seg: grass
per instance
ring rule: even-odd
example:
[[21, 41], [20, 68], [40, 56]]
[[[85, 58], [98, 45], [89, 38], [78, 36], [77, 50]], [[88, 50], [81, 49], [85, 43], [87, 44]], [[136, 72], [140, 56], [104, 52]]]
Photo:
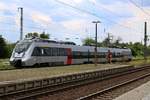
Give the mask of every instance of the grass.
[[130, 65], [135, 65], [136, 66], [141, 65], [150, 64], [150, 59], [144, 60], [145, 59], [142, 59], [138, 60], [134, 60], [130, 62], [126, 63]]
[[[19, 69], [15, 69], [15, 68], [9, 65], [9, 60], [7, 59], [0, 59], [0, 70], [4, 70], [2, 71], [0, 71], [0, 81], [8, 81], [22, 79], [36, 78], [40, 78], [54, 76], [67, 74], [72, 73], [82, 72], [85, 71], [101, 69], [108, 69], [114, 67], [116, 67], [122, 64], [127, 65], [137, 65], [150, 64], [150, 59], [148, 59], [145, 63], [145, 61], [141, 59], [142, 60], [134, 60], [130, 62], [126, 62], [122, 63], [122, 62], [114, 64], [98, 64], [97, 68], [96, 66], [95, 68], [94, 64], [90, 64], [76, 65], [65, 66], [53, 67], [33, 68]], [[5, 70], [7, 69], [14, 69], [16, 70]]]
[[8, 81], [22, 79], [38, 78], [48, 77], [62, 75], [71, 73], [75, 73], [79, 72], [88, 71], [100, 69], [106, 69], [114, 67], [118, 67], [115, 65], [119, 65], [117, 64], [98, 64], [98, 66], [96, 67], [92, 64], [86, 64], [82, 65], [72, 65], [68, 66], [52, 67], [36, 68], [23, 69], [9, 70], [4, 71], [0, 71], [0, 81]]
[[0, 70], [5, 70], [12, 69], [16, 69], [14, 67], [10, 65], [9, 60], [10, 59], [0, 59]]

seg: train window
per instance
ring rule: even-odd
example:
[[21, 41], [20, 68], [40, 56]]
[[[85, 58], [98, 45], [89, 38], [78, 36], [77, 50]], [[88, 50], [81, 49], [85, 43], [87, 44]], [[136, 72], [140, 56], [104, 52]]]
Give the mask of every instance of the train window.
[[80, 52], [81, 59], [82, 58], [84, 58], [84, 52]]
[[115, 56], [115, 52], [113, 52], [112, 55], [113, 58], [117, 57]]
[[46, 56], [50, 56], [51, 55], [50, 48], [44, 48], [44, 55]]
[[57, 56], [58, 56], [58, 48], [54, 48], [54, 55]]
[[64, 49], [63, 48], [59, 48], [59, 56], [63, 56], [64, 54], [63, 55]]
[[49, 48], [49, 56], [52, 56], [52, 50], [53, 49]]
[[56, 56], [59, 56], [59, 48], [56, 48]]
[[51, 48], [51, 56], [54, 56], [54, 50], [55, 49]]
[[45, 48], [35, 47], [33, 51], [32, 56], [66, 56], [67, 54], [67, 50], [64, 48], [51, 48], [49, 47]]
[[63, 48], [59, 48], [59, 56], [63, 56]]
[[57, 56], [60, 56], [61, 48], [57, 48]]
[[32, 53], [32, 56], [40, 56], [41, 54], [41, 49], [39, 47], [35, 47]]
[[51, 56], [52, 56], [56, 55], [54, 53], [54, 48], [51, 48]]
[[55, 56], [55, 48], [51, 48], [52, 50], [52, 56]]
[[73, 58], [76, 59], [81, 58], [82, 53], [78, 51], [73, 51]]
[[63, 49], [63, 53], [62, 54], [63, 56], [67, 56], [67, 50], [65, 49]]
[[61, 50], [60, 49], [62, 48], [57, 48], [57, 56], [61, 56], [60, 55]]
[[98, 53], [100, 58], [105, 58], [105, 53], [103, 52], [99, 52], [101, 53]]
[[76, 58], [76, 52], [74, 51], [72, 52], [73, 58]]
[[54, 48], [54, 56], [57, 56], [57, 48]]
[[48, 48], [48, 55], [51, 56], [51, 48]]
[[92, 52], [88, 53], [91, 54], [89, 56], [90, 58], [94, 58], [94, 52]]
[[119, 53], [116, 53], [116, 57], [119, 57]]
[[41, 52], [41, 54], [44, 55], [44, 49], [42, 47]]
[[66, 49], [62, 48], [61, 51], [61, 56], [66, 56], [67, 54]]
[[88, 58], [88, 52], [83, 52], [83, 58]]
[[64, 56], [67, 56], [67, 49], [64, 49]]

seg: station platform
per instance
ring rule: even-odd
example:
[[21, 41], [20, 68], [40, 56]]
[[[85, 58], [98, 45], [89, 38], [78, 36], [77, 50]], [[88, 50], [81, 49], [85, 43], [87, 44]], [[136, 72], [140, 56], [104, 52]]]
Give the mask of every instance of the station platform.
[[144, 84], [126, 93], [114, 99], [115, 100], [150, 100], [150, 81], [148, 82], [147, 82]]
[[128, 65], [120, 64], [98, 64], [96, 68], [94, 65], [95, 64], [84, 64], [82, 65], [71, 65], [65, 66], [49, 67], [33, 68], [18, 69], [12, 70], [6, 70], [0, 71], [0, 82], [9, 81], [20, 80], [29, 79], [44, 78], [58, 76], [69, 74], [71, 74], [83, 72], [97, 70], [103, 70], [115, 68], [122, 67], [124, 67]]

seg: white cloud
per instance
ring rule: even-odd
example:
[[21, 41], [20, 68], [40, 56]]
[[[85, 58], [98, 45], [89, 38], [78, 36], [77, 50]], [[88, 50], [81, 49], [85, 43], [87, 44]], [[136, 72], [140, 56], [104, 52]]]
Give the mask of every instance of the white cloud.
[[97, 3], [97, 1], [95, 0], [88, 0], [93, 3]]
[[57, 0], [63, 2], [64, 2], [68, 4], [74, 4], [75, 3], [80, 4], [85, 0]]
[[44, 27], [48, 27], [47, 26], [52, 24], [53, 22], [51, 17], [47, 15], [37, 11], [33, 11], [30, 16], [31, 16], [32, 21]]
[[[124, 42], [130, 42], [128, 41], [137, 42], [141, 42], [141, 39], [143, 39], [144, 31], [143, 33], [144, 27], [144, 23], [146, 20], [149, 24], [150, 20], [149, 21], [150, 17], [145, 14], [138, 8], [134, 5], [130, 3], [116, 2], [118, 3], [106, 5], [101, 4], [101, 6], [106, 8], [112, 12], [117, 15], [117, 14], [123, 16], [121, 17], [125, 16], [129, 16], [130, 17], [126, 17], [122, 18], [117, 22], [118, 24], [113, 23], [111, 27], [110, 25], [108, 31], [110, 31], [114, 36], [118, 37], [118, 36], [122, 38]], [[144, 10], [149, 9], [150, 9], [149, 6], [148, 8], [144, 8]], [[147, 30], [150, 31], [150, 29]], [[109, 19], [112, 20], [114, 19]]]
[[[15, 3], [10, 3], [8, 2], [7, 4], [1, 0], [0, 3], [0, 11], [2, 15], [4, 11], [16, 12], [15, 13], [15, 20], [17, 25], [19, 25], [19, 16], [17, 11], [17, 7], [21, 4], [24, 8], [24, 20], [26, 25], [29, 25], [33, 22], [27, 22], [26, 20], [35, 22], [33, 24], [33, 25], [47, 29], [55, 36], [57, 35], [56, 33], [62, 34], [62, 37], [71, 37], [71, 38], [77, 34], [76, 36], [80, 38], [81, 37], [82, 38], [87, 35], [85, 31], [88, 26], [89, 33], [94, 37], [94, 34], [92, 34], [95, 30], [94, 26], [95, 27], [91, 22], [91, 21], [96, 19], [96, 18], [87, 14], [68, 7], [55, 2], [55, 0], [47, 0], [47, 4], [45, 2], [46, 8], [41, 8], [40, 6], [36, 7], [36, 0], [33, 0], [32, 3], [34, 5], [26, 5], [29, 3], [24, 3], [24, 1], [16, 0], [12, 1]], [[110, 32], [115, 36], [119, 36], [123, 38], [123, 41], [140, 41], [143, 36], [143, 27], [144, 21], [147, 21], [149, 26], [150, 20], [150, 18], [132, 4], [128, 2], [122, 2], [118, 0], [111, 3], [108, 1], [106, 1], [110, 3], [102, 3], [101, 0], [58, 0], [66, 3], [73, 6], [87, 10], [91, 12], [97, 11], [95, 13], [96, 13], [100, 16], [106, 16], [103, 14], [108, 14], [108, 16], [106, 15], [107, 19], [114, 20], [118, 20], [117, 23], [131, 28], [133, 29], [130, 29], [116, 25], [115, 23], [112, 24], [111, 22], [105, 23], [106, 21], [102, 19], [101, 20], [103, 23], [99, 25], [99, 36], [102, 35], [101, 29], [102, 31], [104, 26], [108, 27]], [[127, 16], [120, 19], [118, 17], [114, 17], [113, 13], [117, 15], [123, 16]], [[145, 6], [143, 9], [150, 13], [150, 7], [145, 8]], [[44, 10], [48, 7], [54, 7], [51, 9], [48, 10], [50, 11]], [[6, 20], [0, 17], [1, 22]], [[111, 11], [112, 13], [108, 12], [107, 10]], [[36, 10], [40, 8], [40, 11]], [[101, 12], [99, 13], [98, 11], [102, 11], [102, 14]], [[29, 31], [33, 29], [29, 29], [28, 31]], [[93, 6], [90, 4], [93, 3]], [[43, 11], [45, 12], [47, 13], [43, 13]], [[29, 20], [27, 19], [30, 18]], [[52, 30], [53, 32], [50, 31]]]
[[6, 6], [7, 5], [1, 2], [0, 3], [0, 11], [6, 10], [8, 7]]
[[16, 26], [19, 27], [20, 25], [20, 17], [19, 16], [15, 16], [14, 21], [15, 19]]
[[72, 0], [76, 3], [82, 3], [84, 1], [82, 0]]
[[71, 30], [76, 32], [83, 33], [85, 32], [85, 28], [88, 23], [89, 25], [89, 21], [88, 20], [80, 19], [71, 19], [73, 20], [69, 20], [61, 22], [61, 23], [66, 29]]

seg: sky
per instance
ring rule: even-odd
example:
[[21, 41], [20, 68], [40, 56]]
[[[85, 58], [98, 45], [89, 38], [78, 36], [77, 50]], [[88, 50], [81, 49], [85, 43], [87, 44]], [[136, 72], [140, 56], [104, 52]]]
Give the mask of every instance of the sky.
[[20, 28], [20, 13], [18, 10], [19, 7], [23, 7], [23, 32], [24, 36], [30, 32], [38, 32], [40, 33], [45, 32], [50, 34], [50, 39], [55, 40], [63, 40], [72, 41], [79, 45], [80, 45], [85, 38], [89, 37], [94, 39], [95, 35], [95, 24], [91, 21], [98, 21], [102, 22], [98, 24], [98, 41], [102, 41], [105, 37], [106, 39], [108, 32], [115, 37], [112, 38], [117, 39], [119, 36], [122, 40], [122, 42], [142, 42], [144, 37], [144, 22], [146, 21], [148, 24], [148, 34], [149, 36], [150, 28], [150, 0], [29, 0], [0, 0], [0, 34], [9, 42], [15, 42], [19, 40], [20, 34], [19, 30]]

